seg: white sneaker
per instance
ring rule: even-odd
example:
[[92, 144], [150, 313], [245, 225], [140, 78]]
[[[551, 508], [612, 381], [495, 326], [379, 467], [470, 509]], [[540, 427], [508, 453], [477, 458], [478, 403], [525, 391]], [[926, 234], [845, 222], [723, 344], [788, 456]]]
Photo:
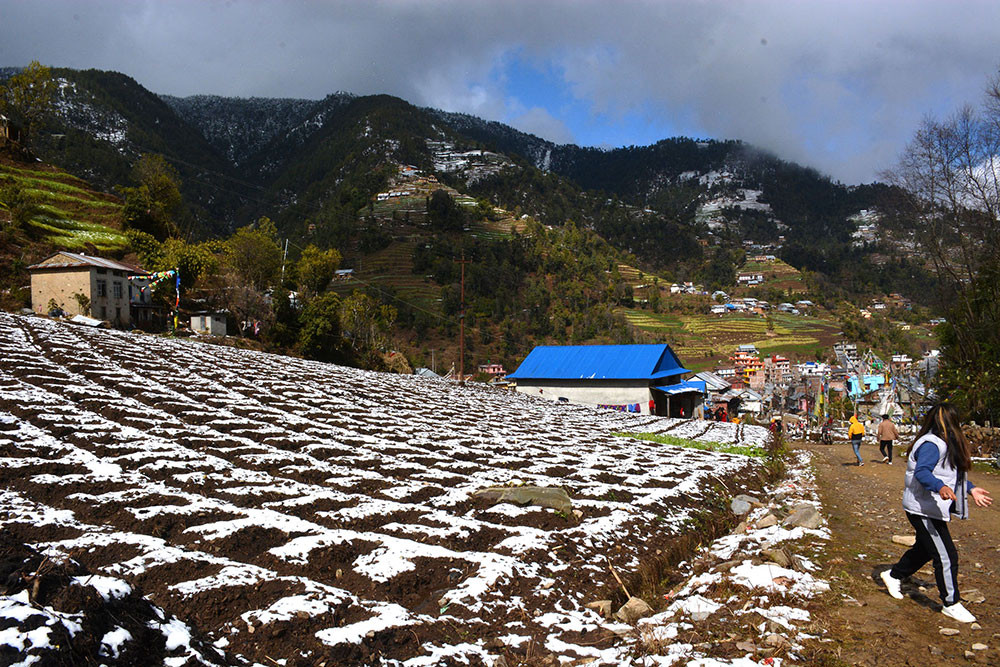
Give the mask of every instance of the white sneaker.
[[880, 575], [890, 595], [897, 599], [903, 599], [904, 597], [901, 591], [901, 581], [891, 576], [889, 569], [883, 571]]
[[889, 457], [885, 456], [882, 458], [882, 462], [884, 463], [888, 462], [888, 458]]
[[959, 602], [942, 608], [942, 613], [951, 618], [962, 623], [972, 623], [976, 621], [976, 618]]

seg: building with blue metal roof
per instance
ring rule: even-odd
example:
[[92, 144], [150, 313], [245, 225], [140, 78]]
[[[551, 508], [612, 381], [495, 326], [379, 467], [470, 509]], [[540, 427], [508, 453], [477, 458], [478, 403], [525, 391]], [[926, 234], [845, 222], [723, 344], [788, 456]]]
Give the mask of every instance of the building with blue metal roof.
[[684, 374], [690, 373], [667, 343], [641, 345], [607, 345], [539, 346], [534, 348], [515, 371], [506, 378], [515, 383], [518, 392], [574, 403], [593, 404], [626, 411], [678, 416], [691, 416], [702, 411], [696, 408], [704, 394], [704, 384], [700, 389], [689, 383], [681, 383]]

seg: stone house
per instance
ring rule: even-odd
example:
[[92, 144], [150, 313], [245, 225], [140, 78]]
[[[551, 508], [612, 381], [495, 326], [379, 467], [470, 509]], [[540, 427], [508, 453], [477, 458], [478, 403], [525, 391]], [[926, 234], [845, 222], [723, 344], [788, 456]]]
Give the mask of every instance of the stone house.
[[141, 314], [136, 319], [148, 319], [156, 308], [149, 303], [150, 293], [143, 293], [128, 280], [128, 276], [149, 275], [145, 271], [117, 261], [76, 253], [61, 251], [36, 264], [28, 267], [31, 280], [31, 293], [32, 309], [39, 314], [49, 313], [52, 301], [67, 314], [73, 315], [78, 314], [110, 322], [117, 327], [130, 327], [140, 322], [133, 322], [133, 315]]

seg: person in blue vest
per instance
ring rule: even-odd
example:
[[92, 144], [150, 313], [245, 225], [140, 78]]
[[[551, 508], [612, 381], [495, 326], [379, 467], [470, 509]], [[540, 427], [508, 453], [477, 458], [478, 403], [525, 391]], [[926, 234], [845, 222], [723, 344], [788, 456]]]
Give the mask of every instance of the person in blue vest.
[[940, 403], [928, 412], [920, 432], [908, 451], [903, 497], [903, 507], [907, 518], [916, 531], [916, 542], [891, 568], [879, 574], [892, 598], [902, 599], [901, 582], [932, 560], [936, 581], [943, 604], [942, 613], [960, 622], [971, 623], [977, 619], [961, 604], [958, 582], [958, 555], [949, 532], [950, 515], [954, 514], [962, 519], [968, 518], [968, 497], [981, 507], [988, 507], [992, 501], [989, 492], [972, 484], [966, 477], [971, 465], [971, 452], [954, 408], [946, 403]]

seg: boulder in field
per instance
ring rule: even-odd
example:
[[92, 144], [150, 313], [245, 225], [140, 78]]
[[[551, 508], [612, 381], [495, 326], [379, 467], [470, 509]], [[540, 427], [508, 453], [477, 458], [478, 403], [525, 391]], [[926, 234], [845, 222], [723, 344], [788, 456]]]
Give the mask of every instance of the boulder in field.
[[633, 623], [644, 617], [653, 614], [653, 609], [643, 600], [633, 596], [616, 612], [615, 617], [622, 622], [627, 623]]

